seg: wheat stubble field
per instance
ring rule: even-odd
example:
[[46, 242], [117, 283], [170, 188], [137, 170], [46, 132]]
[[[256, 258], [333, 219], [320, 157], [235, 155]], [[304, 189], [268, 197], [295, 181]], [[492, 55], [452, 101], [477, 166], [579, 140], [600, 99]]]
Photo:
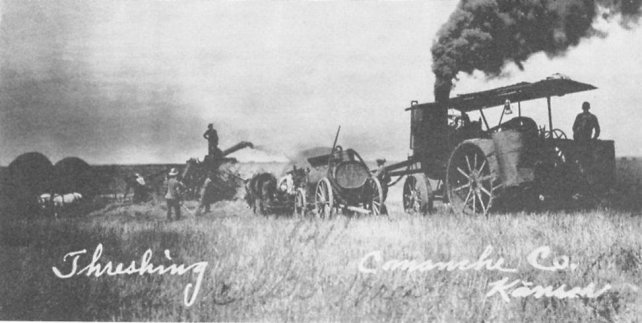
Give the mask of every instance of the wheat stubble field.
[[[113, 202], [83, 216], [70, 218], [4, 221], [0, 233], [0, 320], [192, 321], [326, 321], [555, 322], [573, 321], [636, 322], [642, 315], [642, 219], [637, 210], [606, 207], [585, 211], [495, 214], [487, 218], [459, 217], [441, 206], [432, 214], [424, 217], [402, 213], [397, 191], [391, 191], [388, 216], [350, 218], [343, 216], [323, 220], [310, 217], [255, 216], [241, 200], [219, 202], [213, 206], [212, 212], [201, 218], [189, 216], [179, 221], [165, 221], [165, 204], [157, 199], [141, 205]], [[184, 306], [185, 285], [197, 282], [198, 274], [172, 275], [146, 274], [56, 277], [52, 266], [67, 274], [72, 270], [70, 257], [63, 263], [64, 254], [85, 249], [87, 253], [79, 256], [78, 269], [88, 265], [98, 244], [104, 249], [98, 262], [104, 265], [109, 262], [139, 265], [146, 250], [151, 250], [151, 263], [159, 265], [207, 263], [196, 299], [192, 306]], [[440, 262], [477, 261], [489, 246], [493, 249], [487, 259], [493, 263], [503, 257], [505, 267], [515, 272], [484, 269], [478, 270], [386, 270], [385, 262], [395, 259]], [[583, 288], [591, 283], [597, 292], [608, 284], [610, 288], [596, 298], [514, 297], [509, 294], [520, 286]], [[544, 266], [563, 263], [565, 254], [574, 266], [554, 272], [535, 268], [527, 259], [530, 253], [542, 246], [550, 246], [551, 254], [538, 260]], [[508, 303], [499, 292], [489, 296], [494, 283], [504, 278], [520, 283], [505, 290], [509, 297]], [[378, 251], [379, 257], [363, 258]], [[196, 206], [193, 202], [187, 202], [188, 209]]]

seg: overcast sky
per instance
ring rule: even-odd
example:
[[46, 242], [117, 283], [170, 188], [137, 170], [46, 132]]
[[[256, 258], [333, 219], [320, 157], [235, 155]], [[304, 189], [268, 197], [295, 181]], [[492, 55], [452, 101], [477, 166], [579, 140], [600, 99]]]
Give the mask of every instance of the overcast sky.
[[[5, 1], [0, 2], [0, 165], [6, 165], [24, 151], [41, 151], [54, 162], [68, 156], [78, 156], [93, 164], [183, 162], [190, 157], [202, 157], [206, 152], [206, 142], [201, 136], [210, 121], [218, 131], [222, 149], [244, 139], [266, 148], [271, 154], [247, 151], [236, 154], [241, 160], [278, 158], [312, 146], [331, 145], [337, 126], [342, 125], [340, 144], [355, 148], [365, 158], [403, 159], [408, 155], [409, 115], [402, 110], [413, 100], [433, 101], [430, 47], [438, 30], [454, 9], [457, 1], [69, 1]], [[616, 155], [642, 155], [642, 87], [642, 29], [622, 29], [619, 25], [596, 21], [596, 25], [609, 36], [584, 40], [564, 57], [551, 60], [544, 55], [535, 55], [524, 64], [524, 72], [510, 65], [504, 78], [488, 80], [482, 74], [461, 75], [452, 95], [525, 81], [537, 81], [557, 72], [596, 86], [599, 90], [553, 99], [554, 124], [568, 133], [583, 101], [590, 101], [602, 127], [602, 138], [616, 140]], [[524, 113], [545, 124], [545, 100], [522, 105]]]

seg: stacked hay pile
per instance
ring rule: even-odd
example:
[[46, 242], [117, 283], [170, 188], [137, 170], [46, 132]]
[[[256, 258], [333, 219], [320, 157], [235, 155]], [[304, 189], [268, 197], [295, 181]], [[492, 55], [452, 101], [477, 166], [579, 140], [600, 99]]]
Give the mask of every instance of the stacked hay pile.
[[20, 215], [33, 214], [38, 211], [37, 198], [40, 194], [50, 192], [52, 188], [54, 171], [54, 167], [47, 157], [37, 152], [30, 152], [21, 155], [11, 162], [7, 168], [8, 175], [6, 184], [4, 187], [4, 194], [9, 202], [12, 212], [7, 212], [12, 215]]
[[85, 201], [91, 201], [98, 192], [95, 175], [91, 166], [81, 159], [74, 157], [66, 157], [53, 165], [47, 157], [37, 152], [31, 152], [20, 155], [7, 166], [2, 187], [2, 199], [8, 212], [4, 212], [8, 217], [36, 215], [42, 211], [38, 203], [38, 197], [43, 193], [56, 194], [80, 193]]
[[97, 193], [96, 177], [90, 165], [80, 158], [74, 157], [68, 157], [61, 160], [54, 165], [54, 191], [59, 194], [63, 194], [75, 192], [81, 193], [85, 199], [92, 199]]

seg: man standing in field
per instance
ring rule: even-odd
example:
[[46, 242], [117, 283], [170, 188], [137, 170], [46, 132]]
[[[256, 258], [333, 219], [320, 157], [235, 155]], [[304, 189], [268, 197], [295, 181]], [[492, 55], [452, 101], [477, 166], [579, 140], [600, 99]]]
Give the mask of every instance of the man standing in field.
[[599, 123], [597, 117], [589, 112], [590, 106], [590, 102], [584, 102], [582, 106], [583, 112], [577, 115], [573, 127], [573, 137], [576, 141], [585, 143], [590, 141], [592, 139], [597, 140], [600, 134], [600, 128]]
[[200, 198], [199, 205], [196, 212], [196, 216], [202, 216], [202, 209], [205, 209], [205, 213], [210, 212], [210, 207], [214, 199], [214, 187], [215, 185], [213, 181], [213, 176], [215, 176], [213, 172], [209, 172], [207, 177], [201, 189], [200, 194]]
[[180, 206], [181, 193], [185, 186], [177, 179], [178, 174], [178, 170], [176, 168], [172, 168], [168, 175], [167, 188], [167, 192], [165, 196], [167, 203], [167, 216], [168, 220], [171, 220], [172, 207], [174, 209], [177, 221], [181, 216]]
[[125, 184], [126, 184], [125, 188], [125, 192], [123, 196], [123, 200], [125, 200], [130, 190], [133, 190], [133, 194], [132, 203], [138, 203], [146, 201], [148, 196], [147, 195], [148, 190], [144, 178], [138, 173], [133, 174], [135, 175], [130, 175], [124, 178]]
[[208, 155], [214, 156], [217, 154], [218, 150], [218, 143], [219, 139], [217, 133], [217, 131], [213, 128], [213, 124], [211, 122], [209, 125], [208, 123], [208, 128], [206, 131], [203, 135], [203, 136], [207, 141], [208, 139]]
[[143, 177], [138, 173], [137, 173], [133, 176], [135, 176], [135, 184], [133, 188], [134, 192], [133, 201], [133, 203], [139, 203], [145, 201], [147, 197], [146, 196], [147, 186], [146, 188], [146, 183]]

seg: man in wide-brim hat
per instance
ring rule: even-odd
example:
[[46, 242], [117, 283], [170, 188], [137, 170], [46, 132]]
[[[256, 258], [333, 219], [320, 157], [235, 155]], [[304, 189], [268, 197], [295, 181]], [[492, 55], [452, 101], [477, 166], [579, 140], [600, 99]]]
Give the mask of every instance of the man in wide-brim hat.
[[176, 168], [172, 168], [168, 174], [167, 188], [167, 192], [165, 196], [167, 203], [167, 216], [168, 220], [171, 220], [172, 207], [175, 209], [176, 219], [180, 219], [181, 215], [180, 207], [181, 193], [184, 188], [183, 184], [177, 179], [178, 174], [178, 170]]

